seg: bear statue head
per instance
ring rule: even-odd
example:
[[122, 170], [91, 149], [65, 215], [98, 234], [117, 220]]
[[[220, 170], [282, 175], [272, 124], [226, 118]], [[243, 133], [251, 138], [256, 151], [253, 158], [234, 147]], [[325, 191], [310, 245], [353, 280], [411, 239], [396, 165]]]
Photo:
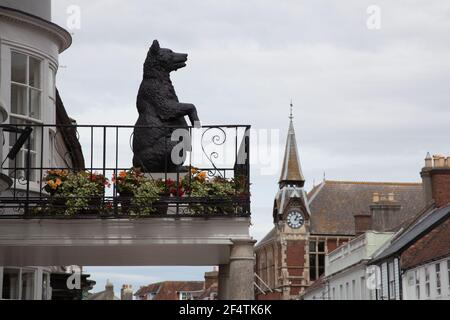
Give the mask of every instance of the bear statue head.
[[154, 40], [152, 45], [149, 50], [144, 66], [144, 73], [152, 72], [150, 71], [155, 70], [159, 70], [169, 72], [175, 71], [186, 66], [187, 54], [173, 52], [172, 50], [164, 48], [160, 48], [159, 42], [156, 40]]

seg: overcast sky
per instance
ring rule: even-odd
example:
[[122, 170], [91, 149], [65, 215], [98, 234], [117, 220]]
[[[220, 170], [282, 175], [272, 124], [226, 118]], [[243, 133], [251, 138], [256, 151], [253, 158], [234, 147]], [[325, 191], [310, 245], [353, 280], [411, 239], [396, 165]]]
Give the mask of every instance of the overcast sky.
[[[327, 179], [369, 181], [419, 181], [419, 174], [426, 151], [450, 155], [448, 123], [450, 116], [450, 2], [446, 0], [385, 0], [308, 1], [294, 0], [193, 0], [189, 1], [173, 0], [53, 0], [53, 21], [67, 28], [67, 7], [77, 5], [81, 10], [81, 28], [73, 30], [73, 46], [61, 55], [57, 83], [69, 114], [81, 124], [134, 124], [137, 117], [135, 99], [142, 76], [142, 64], [153, 39], [159, 39], [161, 46], [189, 54], [188, 66], [173, 74], [172, 78], [180, 101], [195, 103], [203, 124], [251, 124], [254, 129], [279, 130], [276, 140], [269, 141], [253, 141], [255, 147], [269, 144], [281, 159], [288, 122], [290, 98], [294, 103], [295, 127], [303, 170], [308, 188], [322, 180], [325, 171]], [[94, 290], [102, 290], [107, 277], [113, 281], [117, 290], [122, 283], [132, 283], [135, 287], [159, 280], [201, 279], [206, 268], [188, 268], [181, 273], [179, 268], [87, 268], [99, 285]], [[259, 240], [272, 226], [272, 205], [277, 186], [280, 162], [270, 175], [261, 163], [254, 163], [252, 170], [252, 235]], [[369, 29], [367, 7], [377, 5], [381, 10], [380, 29]]]

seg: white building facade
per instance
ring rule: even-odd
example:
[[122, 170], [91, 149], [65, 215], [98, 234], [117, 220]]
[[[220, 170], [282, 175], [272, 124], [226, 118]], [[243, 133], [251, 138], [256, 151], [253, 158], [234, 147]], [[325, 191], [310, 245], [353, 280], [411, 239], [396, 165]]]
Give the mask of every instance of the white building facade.
[[[16, 1], [0, 0], [0, 99], [9, 116], [9, 124], [56, 124], [56, 91], [55, 80], [58, 67], [58, 55], [71, 45], [71, 35], [62, 28], [50, 22], [51, 18], [51, 0], [40, 1], [26, 0]], [[39, 150], [40, 140], [46, 146], [53, 146], [52, 140], [55, 135], [55, 131], [47, 127], [33, 132], [33, 142], [30, 146], [32, 167], [51, 166], [54, 158], [52, 149]], [[17, 137], [10, 133], [5, 135], [5, 142], [0, 153], [2, 160], [14, 143]], [[18, 154], [15, 160], [19, 165], [25, 162], [25, 156], [28, 146], [24, 146]], [[38, 191], [38, 181], [42, 178], [32, 171], [29, 179], [37, 184], [31, 186], [31, 191]]]
[[[68, 48], [72, 41], [69, 33], [62, 28], [51, 22], [51, 0], [0, 0], [0, 103], [7, 113], [7, 123], [14, 125], [23, 124], [56, 124], [56, 88], [55, 81], [58, 68], [59, 54]], [[58, 267], [20, 267], [0, 266], [0, 299], [23, 300], [47, 300], [52, 298], [50, 282], [51, 272], [63, 270]], [[58, 165], [59, 160], [54, 150], [56, 131], [48, 126], [33, 130], [31, 143], [22, 147], [14, 160], [16, 167], [25, 167], [26, 154], [30, 149], [31, 159], [31, 167], [50, 167]], [[0, 157], [2, 162], [17, 139], [16, 133], [0, 132], [4, 140], [0, 149]], [[30, 192], [39, 192], [39, 182], [42, 177], [38, 175], [36, 171], [30, 170]], [[17, 182], [24, 177], [24, 172], [13, 172], [4, 169], [4, 174], [9, 176], [16, 182], [15, 187], [20, 190], [21, 184]], [[41, 151], [40, 145], [49, 146]], [[11, 164], [6, 167], [15, 167]], [[5, 209], [0, 213], [6, 213]]]
[[53, 268], [39, 267], [0, 267], [0, 300], [50, 300], [52, 296], [51, 295], [50, 277]]
[[402, 282], [403, 288], [403, 298], [406, 300], [450, 300], [450, 255], [444, 259], [428, 263], [406, 271], [403, 276]]
[[316, 283], [300, 297], [305, 300], [376, 300], [376, 279], [372, 278], [377, 276], [367, 271], [367, 263], [378, 250], [391, 239], [394, 233], [386, 232], [382, 232], [368, 231], [326, 255], [325, 260], [326, 269], [324, 278], [318, 279], [319, 283]]

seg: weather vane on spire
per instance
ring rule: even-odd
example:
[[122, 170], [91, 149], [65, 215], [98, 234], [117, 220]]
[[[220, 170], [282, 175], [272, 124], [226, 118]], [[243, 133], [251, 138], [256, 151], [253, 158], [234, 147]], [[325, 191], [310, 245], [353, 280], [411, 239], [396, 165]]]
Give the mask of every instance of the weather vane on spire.
[[290, 107], [290, 114], [289, 119], [291, 119], [292, 121], [293, 117], [293, 103], [291, 98]]

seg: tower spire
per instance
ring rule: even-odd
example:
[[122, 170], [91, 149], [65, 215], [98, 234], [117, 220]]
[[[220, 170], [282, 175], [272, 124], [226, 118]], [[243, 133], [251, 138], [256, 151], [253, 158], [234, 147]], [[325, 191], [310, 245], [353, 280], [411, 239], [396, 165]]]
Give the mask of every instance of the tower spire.
[[279, 181], [280, 188], [288, 184], [294, 185], [300, 187], [304, 187], [305, 180], [301, 168], [299, 159], [297, 146], [294, 127], [293, 122], [293, 104], [291, 100], [290, 107], [290, 114], [289, 118], [290, 120], [288, 134], [286, 142], [285, 152], [283, 161], [282, 165], [282, 169]]
[[292, 122], [293, 118], [293, 103], [291, 98], [290, 107], [290, 114], [289, 118]]

